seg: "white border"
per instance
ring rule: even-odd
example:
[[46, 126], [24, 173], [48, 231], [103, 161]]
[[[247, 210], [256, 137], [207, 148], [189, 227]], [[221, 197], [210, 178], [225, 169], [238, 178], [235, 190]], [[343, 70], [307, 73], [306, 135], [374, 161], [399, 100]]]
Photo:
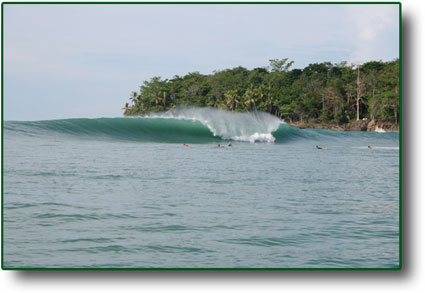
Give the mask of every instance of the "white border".
[[404, 249], [402, 271], [288, 271], [265, 272], [235, 271], [208, 272], [174, 271], [170, 272], [152, 271], [125, 271], [117, 272], [89, 271], [85, 272], [49, 271], [28, 272], [0, 271], [0, 288], [4, 292], [20, 292], [24, 291], [48, 293], [53, 292], [128, 292], [140, 292], [144, 289], [155, 292], [171, 291], [176, 292], [215, 292], [219, 291], [244, 292], [282, 292], [286, 289], [290, 292], [410, 292], [421, 292], [425, 286], [425, 241], [424, 232], [425, 217], [424, 160], [425, 146], [424, 142], [425, 78], [421, 73], [425, 67], [423, 55], [425, 51], [424, 45], [425, 27], [425, 1], [421, 0], [402, 0], [403, 22], [407, 26], [403, 28], [403, 56], [407, 56], [403, 61], [403, 86], [410, 88], [403, 91], [403, 182], [404, 186], [403, 203], [403, 241]]

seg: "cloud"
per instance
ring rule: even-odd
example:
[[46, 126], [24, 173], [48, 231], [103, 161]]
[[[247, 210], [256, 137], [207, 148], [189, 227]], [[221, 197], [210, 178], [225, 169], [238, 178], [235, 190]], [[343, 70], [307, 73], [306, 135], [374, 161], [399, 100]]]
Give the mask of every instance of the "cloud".
[[[146, 80], [154, 76], [166, 78], [196, 71], [207, 74], [217, 70], [239, 66], [250, 68], [266, 66], [270, 58], [287, 58], [296, 62], [292, 68], [302, 68], [311, 63], [348, 61], [353, 62], [368, 60], [390, 60], [398, 56], [398, 5], [327, 5], [276, 5], [5, 5], [4, 65], [7, 114], [9, 118], [21, 117], [46, 118], [86, 115], [91, 117], [96, 115], [102, 116], [116, 107], [117, 113], [121, 114], [121, 107], [114, 105], [127, 101], [128, 94]], [[33, 111], [34, 107], [39, 107], [38, 111]], [[100, 105], [109, 105], [107, 109]]]
[[399, 43], [398, 34], [399, 19], [398, 10], [398, 5], [394, 4], [382, 5], [369, 5], [354, 5], [346, 6], [348, 17], [348, 31], [352, 39], [353, 52], [350, 54], [349, 61], [356, 63], [361, 63], [372, 60], [390, 59], [394, 58], [394, 51], [398, 57], [398, 47]]

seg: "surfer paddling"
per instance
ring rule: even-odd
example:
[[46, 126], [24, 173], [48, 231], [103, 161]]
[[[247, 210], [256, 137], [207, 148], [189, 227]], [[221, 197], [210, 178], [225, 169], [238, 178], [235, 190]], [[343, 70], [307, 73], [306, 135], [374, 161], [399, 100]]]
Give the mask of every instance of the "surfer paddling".
[[220, 144], [219, 144], [215, 147], [220, 148], [222, 148], [225, 147]]
[[372, 147], [370, 146], [368, 146], [368, 149], [372, 149]]
[[316, 149], [325, 150], [327, 149], [327, 147], [323, 147], [316, 145]]
[[188, 147], [190, 145], [186, 144], [183, 144], [184, 147]]

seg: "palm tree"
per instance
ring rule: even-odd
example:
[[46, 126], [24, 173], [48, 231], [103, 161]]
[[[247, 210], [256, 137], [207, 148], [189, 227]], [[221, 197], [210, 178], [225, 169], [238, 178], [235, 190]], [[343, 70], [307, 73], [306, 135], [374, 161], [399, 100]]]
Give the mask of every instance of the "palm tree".
[[129, 103], [126, 103], [124, 108], [121, 109], [124, 110], [124, 115], [132, 108], [129, 107]]
[[265, 89], [263, 84], [262, 84], [258, 87], [257, 91], [259, 98], [262, 101], [260, 102], [264, 102], [265, 94]]
[[231, 107], [230, 108], [233, 112], [236, 108], [236, 104], [239, 102], [237, 98], [238, 97], [237, 90], [229, 90], [231, 91], [226, 91], [224, 94], [225, 100], [226, 98], [226, 104]]
[[164, 90], [162, 94], [163, 98], [162, 96], [162, 104], [165, 111], [166, 108], [167, 94]]
[[162, 99], [161, 96], [159, 92], [157, 92], [154, 94], [153, 101], [155, 104], [156, 105], [158, 105], [161, 101], [162, 103]]
[[269, 113], [272, 113], [273, 105], [273, 97], [270, 95], [268, 95], [265, 99], [265, 103], [268, 109]]
[[226, 106], [223, 102], [222, 100], [215, 96], [211, 96], [207, 104], [207, 106], [221, 109], [226, 110]]
[[133, 104], [133, 105], [137, 105], [138, 101], [139, 101], [139, 97], [137, 93], [138, 92], [132, 92], [129, 99]]
[[237, 106], [238, 104], [242, 110], [245, 110], [246, 104], [245, 106], [245, 101], [243, 100], [243, 96], [241, 96], [239, 100], [235, 102], [237, 102]]
[[207, 105], [211, 107], [218, 108], [220, 104], [220, 102], [218, 98], [214, 96], [211, 96], [211, 100], [210, 98], [207, 104]]
[[252, 85], [247, 89], [244, 94], [245, 101], [245, 105], [250, 107], [248, 109], [252, 111], [254, 108], [256, 111], [256, 103], [255, 94], [256, 94], [255, 90], [254, 90]]

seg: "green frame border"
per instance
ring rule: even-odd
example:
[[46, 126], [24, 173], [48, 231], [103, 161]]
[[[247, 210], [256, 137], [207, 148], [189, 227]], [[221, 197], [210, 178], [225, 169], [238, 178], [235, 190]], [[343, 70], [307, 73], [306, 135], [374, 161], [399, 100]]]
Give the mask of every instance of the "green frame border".
[[[402, 270], [402, 3], [400, 2], [183, 2], [104, 2], [81, 2], [71, 1], [69, 2], [2, 2], [1, 7], [1, 71], [2, 75], [1, 84], [1, 119], [2, 123], [1, 130], [1, 183], [1, 208], [2, 212], [1, 217], [1, 266], [2, 270], [49, 271], [61, 271], [65, 270], [74, 271], [85, 271], [89, 270], [100, 271], [121, 271], [125, 270], [130, 271], [144, 270], [149, 271], [289, 271], [387, 271]], [[4, 199], [4, 171], [4, 128], [3, 130], [4, 122], [4, 5], [22, 5], [35, 4], [78, 4], [82, 5], [87, 4], [121, 4], [125, 5], [132, 4], [155, 4], [159, 5], [174, 4], [190, 4], [194, 5], [205, 4], [250, 4], [254, 5], [259, 4], [273, 4], [277, 5], [286, 4], [302, 4], [311, 5], [332, 4], [336, 5], [341, 4], [391, 4], [399, 6], [399, 266], [392, 268], [370, 268], [366, 267], [362, 268], [217, 268], [174, 268], [170, 267], [158, 268], [89, 268], [85, 267], [67, 268], [55, 268], [29, 267], [15, 268], [5, 267], [4, 262]]]

